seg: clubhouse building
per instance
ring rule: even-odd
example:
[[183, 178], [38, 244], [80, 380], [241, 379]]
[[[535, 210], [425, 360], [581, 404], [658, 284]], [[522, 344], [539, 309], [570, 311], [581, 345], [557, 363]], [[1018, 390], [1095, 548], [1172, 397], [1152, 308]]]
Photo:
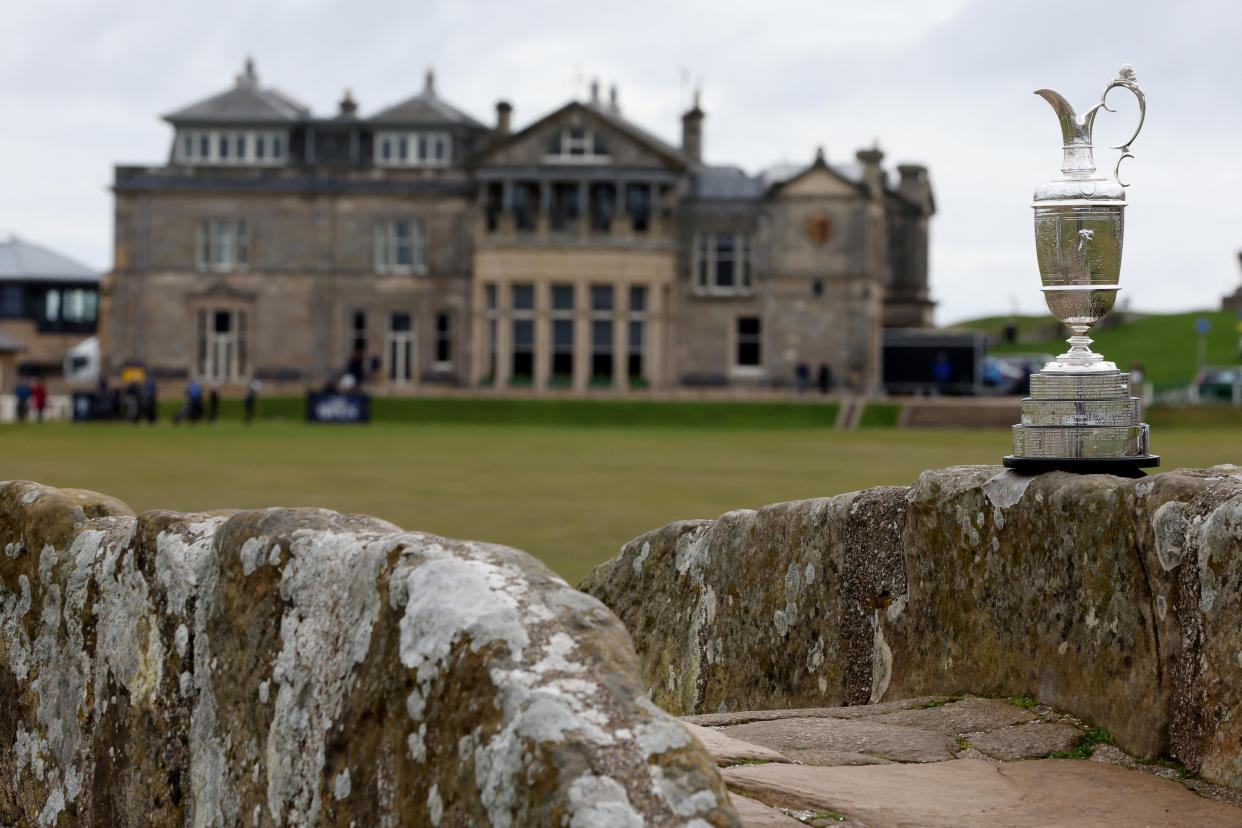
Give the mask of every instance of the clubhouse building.
[[348, 373], [371, 389], [399, 393], [437, 385], [566, 393], [715, 386], [752, 388], [788, 386], [825, 366], [834, 386], [866, 392], [878, 387], [882, 329], [931, 325], [927, 259], [928, 223], [935, 207], [925, 167], [901, 164], [890, 177], [879, 149], [861, 149], [849, 163], [830, 163], [821, 151], [805, 164], [750, 175], [735, 167], [704, 164], [705, 116], [697, 101], [682, 117], [681, 143], [675, 147], [624, 117], [614, 88], [605, 100], [597, 89], [515, 131], [510, 104], [501, 101], [489, 126], [444, 100], [430, 71], [417, 95], [364, 117], [347, 91], [335, 115], [323, 118], [278, 89], [264, 87], [249, 60], [230, 89], [164, 116], [174, 130], [167, 162], [115, 168], [115, 262], [103, 285], [102, 329], [105, 365], [111, 370], [136, 359], [158, 378], [237, 386], [252, 379], [299, 388], [326, 384]]

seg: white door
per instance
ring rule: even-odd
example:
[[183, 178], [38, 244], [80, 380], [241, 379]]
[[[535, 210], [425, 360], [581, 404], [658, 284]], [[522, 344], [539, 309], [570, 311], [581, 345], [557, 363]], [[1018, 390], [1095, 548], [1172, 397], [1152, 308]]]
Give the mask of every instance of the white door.
[[389, 382], [399, 384], [407, 383], [411, 380], [415, 363], [415, 342], [411, 314], [407, 312], [394, 312], [390, 316], [386, 350], [387, 374]]

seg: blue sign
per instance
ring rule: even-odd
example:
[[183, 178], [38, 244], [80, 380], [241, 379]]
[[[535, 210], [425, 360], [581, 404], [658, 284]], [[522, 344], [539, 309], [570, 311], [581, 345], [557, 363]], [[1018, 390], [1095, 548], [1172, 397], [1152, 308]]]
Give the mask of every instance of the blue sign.
[[311, 422], [332, 423], [366, 423], [370, 421], [370, 399], [368, 395], [359, 393], [316, 392], [307, 394], [307, 420]]
[[1210, 329], [1210, 322], [1208, 318], [1204, 317], [1200, 317], [1195, 324], [1196, 330], [1201, 334], [1206, 334]]

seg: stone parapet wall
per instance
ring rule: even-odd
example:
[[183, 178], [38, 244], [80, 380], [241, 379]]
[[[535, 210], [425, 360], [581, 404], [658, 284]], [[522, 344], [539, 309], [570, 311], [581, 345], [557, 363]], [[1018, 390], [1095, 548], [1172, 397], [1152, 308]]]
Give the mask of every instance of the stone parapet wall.
[[1137, 480], [1055, 472], [1031, 478], [986, 465], [927, 471], [911, 487], [888, 487], [725, 514], [719, 520], [677, 522], [631, 541], [617, 558], [597, 568], [580, 586], [618, 613], [634, 636], [653, 701], [676, 714], [862, 703], [932, 693], [1029, 695], [1101, 724], [1128, 750], [1147, 757], [1172, 756], [1208, 779], [1242, 789], [1242, 469], [1231, 466], [1169, 472]]
[[124, 504], [101, 494], [0, 482], [0, 794], [0, 825], [271, 825], [739, 826], [711, 757], [677, 723], [647, 699], [627, 632], [600, 602], [573, 590], [529, 555], [508, 548], [407, 532], [375, 519], [306, 508], [187, 515], [157, 511], [136, 515]]

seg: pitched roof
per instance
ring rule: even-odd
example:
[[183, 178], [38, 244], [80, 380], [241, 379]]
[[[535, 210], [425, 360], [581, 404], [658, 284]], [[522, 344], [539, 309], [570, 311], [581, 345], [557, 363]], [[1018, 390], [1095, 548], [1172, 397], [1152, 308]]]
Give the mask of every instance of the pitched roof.
[[0, 238], [0, 281], [52, 281], [75, 282], [97, 282], [101, 278], [98, 273], [49, 249], [23, 240], [13, 235]]
[[309, 108], [282, 91], [272, 88], [260, 88], [253, 61], [247, 58], [243, 72], [237, 76], [235, 85], [230, 89], [164, 116], [169, 122], [241, 122], [245, 123], [288, 122], [304, 119], [310, 116]]
[[425, 86], [419, 94], [387, 108], [371, 116], [366, 120], [377, 123], [441, 125], [446, 124], [462, 125], [480, 129], [489, 129], [485, 125], [440, 98], [434, 88], [434, 71], [428, 70], [426, 77]]

